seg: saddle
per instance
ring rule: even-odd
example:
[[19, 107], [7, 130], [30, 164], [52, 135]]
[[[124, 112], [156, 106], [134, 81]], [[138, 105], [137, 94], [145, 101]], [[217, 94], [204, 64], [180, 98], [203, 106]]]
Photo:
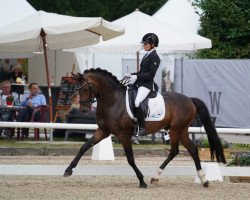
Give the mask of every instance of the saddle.
[[[146, 121], [159, 121], [163, 119], [165, 115], [165, 103], [163, 98], [161, 94], [156, 91], [158, 90], [158, 86], [156, 84], [155, 88], [157, 88], [157, 90], [155, 91], [151, 91], [141, 104], [141, 105], [144, 115]], [[135, 99], [138, 92], [138, 87], [134, 85], [129, 85], [127, 86], [126, 97], [126, 105], [127, 111], [129, 115], [132, 119], [136, 119], [135, 118]]]
[[[130, 109], [133, 115], [135, 116], [135, 101], [138, 91], [138, 87], [132, 84], [130, 85], [128, 85], [128, 93], [129, 103]], [[149, 98], [155, 98], [157, 95], [157, 91], [150, 91], [150, 92], [146, 98], [145, 98], [141, 104], [141, 105], [144, 115], [145, 119], [148, 115], [148, 104]]]

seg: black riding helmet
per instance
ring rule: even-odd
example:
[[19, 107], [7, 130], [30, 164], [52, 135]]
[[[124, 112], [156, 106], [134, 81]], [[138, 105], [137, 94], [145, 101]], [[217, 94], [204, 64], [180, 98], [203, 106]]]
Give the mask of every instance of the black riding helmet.
[[155, 47], [158, 47], [159, 41], [158, 36], [156, 34], [152, 33], [147, 33], [147, 34], [143, 36], [141, 43], [145, 43], [154, 44]]

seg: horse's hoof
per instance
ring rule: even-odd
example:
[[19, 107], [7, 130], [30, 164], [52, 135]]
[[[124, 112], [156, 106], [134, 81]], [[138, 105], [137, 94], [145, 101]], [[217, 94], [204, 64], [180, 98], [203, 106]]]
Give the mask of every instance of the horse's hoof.
[[207, 188], [208, 188], [209, 184], [209, 181], [207, 181], [202, 185]]
[[150, 183], [153, 184], [158, 184], [159, 180], [160, 179], [152, 178], [151, 179]]
[[66, 177], [71, 176], [73, 172], [72, 170], [66, 170], [63, 176]]
[[139, 188], [142, 188], [147, 189], [147, 184], [145, 183], [141, 184], [140, 184]]

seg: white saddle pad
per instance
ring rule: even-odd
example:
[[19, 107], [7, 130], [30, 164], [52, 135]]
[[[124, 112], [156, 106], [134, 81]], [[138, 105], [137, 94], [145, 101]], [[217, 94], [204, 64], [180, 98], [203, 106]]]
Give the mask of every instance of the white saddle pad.
[[[156, 94], [158, 95], [154, 98], [149, 98], [148, 105], [149, 106], [147, 118], [146, 117], [145, 121], [161, 121], [165, 116], [165, 103], [163, 98], [161, 94], [159, 93]], [[132, 119], [136, 119], [132, 113], [130, 109], [129, 102], [128, 93], [128, 89], [126, 92], [126, 108], [129, 115]]]

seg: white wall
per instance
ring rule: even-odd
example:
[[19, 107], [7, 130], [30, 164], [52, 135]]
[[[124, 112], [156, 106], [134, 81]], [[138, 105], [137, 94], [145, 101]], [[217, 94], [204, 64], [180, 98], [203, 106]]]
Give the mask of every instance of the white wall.
[[94, 68], [95, 68], [99, 67], [107, 70], [117, 77], [118, 79], [122, 79], [122, 59], [136, 59], [136, 54], [95, 54], [94, 57]]
[[[51, 80], [53, 75], [53, 81], [56, 86], [60, 85], [61, 79], [61, 77], [66, 76], [67, 72], [70, 76], [72, 69], [73, 64], [75, 64], [74, 54], [70, 52], [56, 51], [48, 50], [48, 63], [49, 67], [50, 79]], [[29, 59], [29, 71], [28, 75], [29, 79], [29, 83], [34, 82], [38, 83], [40, 85], [47, 85], [46, 71], [45, 66], [44, 55], [42, 54], [40, 55], [36, 55], [33, 57]], [[78, 71], [76, 68], [75, 72]]]

